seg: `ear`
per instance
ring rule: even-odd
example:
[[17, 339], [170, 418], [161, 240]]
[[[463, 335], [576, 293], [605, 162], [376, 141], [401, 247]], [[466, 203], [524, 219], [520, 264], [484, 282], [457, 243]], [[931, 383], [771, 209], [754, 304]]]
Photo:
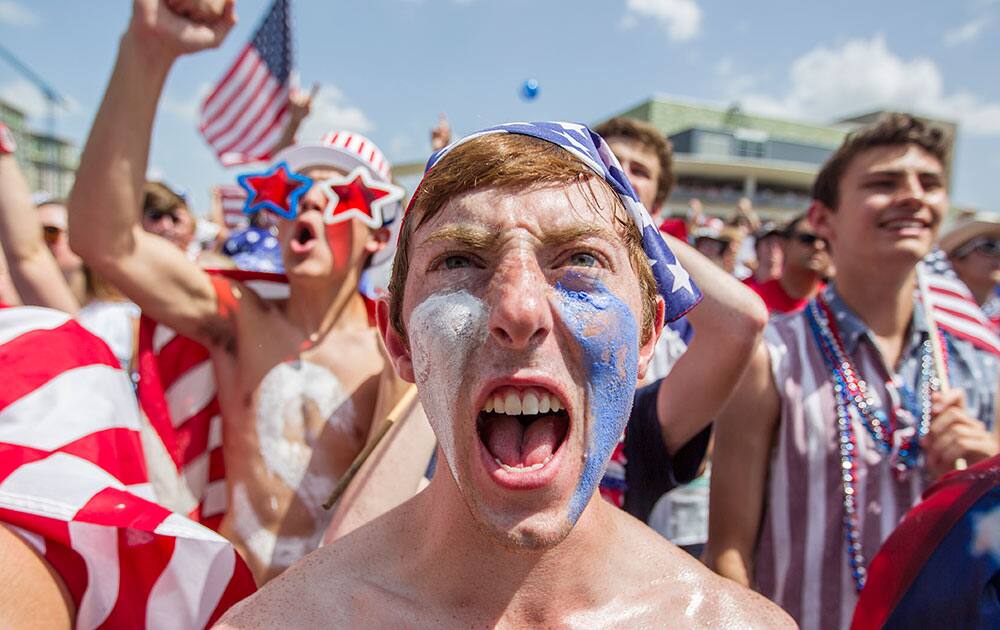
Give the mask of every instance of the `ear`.
[[376, 303], [375, 317], [378, 330], [383, 342], [389, 358], [398, 376], [409, 383], [415, 383], [413, 367], [408, 346], [400, 334], [391, 324], [389, 313], [389, 303], [388, 298], [380, 298]]
[[382, 227], [372, 232], [365, 246], [365, 252], [370, 255], [376, 254], [377, 253], [387, 246], [389, 239], [391, 235], [391, 231], [386, 227]]
[[831, 219], [834, 211], [821, 201], [813, 200], [808, 210], [807, 220], [811, 223], [817, 235], [825, 239], [829, 242], [833, 242], [833, 231], [831, 225]]
[[656, 346], [664, 325], [665, 302], [662, 296], [657, 294], [655, 304], [655, 310], [652, 324], [653, 328], [652, 333], [646, 343], [640, 346], [638, 357], [639, 361], [638, 370], [638, 378], [640, 381], [645, 377], [646, 371], [655, 351]]

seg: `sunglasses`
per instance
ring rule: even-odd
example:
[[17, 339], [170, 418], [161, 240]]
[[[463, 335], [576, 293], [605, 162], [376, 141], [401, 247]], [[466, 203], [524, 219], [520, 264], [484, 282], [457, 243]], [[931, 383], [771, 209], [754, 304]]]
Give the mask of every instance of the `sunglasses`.
[[819, 243], [827, 244], [825, 239], [814, 234], [802, 233], [796, 233], [791, 236], [800, 243], [806, 246], [815, 246]]
[[50, 245], [57, 243], [63, 231], [62, 229], [56, 226], [48, 225], [42, 227], [42, 235], [45, 242]]
[[988, 257], [995, 257], [1000, 256], [1000, 240], [996, 239], [976, 239], [959, 248], [955, 253], [955, 258], [962, 258], [975, 252]]

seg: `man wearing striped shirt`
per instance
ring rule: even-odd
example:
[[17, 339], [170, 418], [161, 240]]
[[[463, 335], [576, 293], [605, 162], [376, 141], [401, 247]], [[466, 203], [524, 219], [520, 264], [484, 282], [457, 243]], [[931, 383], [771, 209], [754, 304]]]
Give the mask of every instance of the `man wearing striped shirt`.
[[718, 573], [751, 586], [781, 605], [805, 628], [846, 628], [866, 576], [866, 564], [929, 482], [952, 469], [981, 461], [999, 452], [995, 432], [999, 357], [950, 332], [938, 336], [915, 294], [918, 262], [930, 251], [948, 206], [945, 172], [947, 141], [942, 132], [906, 115], [894, 114], [850, 135], [822, 168], [814, 185], [810, 219], [819, 235], [828, 241], [838, 278], [801, 312], [772, 321], [745, 377], [717, 423], [716, 465], [713, 471], [708, 562]]

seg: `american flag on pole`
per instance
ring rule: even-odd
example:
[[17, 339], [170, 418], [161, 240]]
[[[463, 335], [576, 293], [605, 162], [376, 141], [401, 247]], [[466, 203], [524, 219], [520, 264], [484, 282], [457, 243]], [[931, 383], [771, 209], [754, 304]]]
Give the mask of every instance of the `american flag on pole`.
[[[192, 502], [189, 517], [217, 531], [227, 507], [227, 501], [222, 443], [222, 422], [213, 367], [207, 349], [198, 343], [143, 315], [140, 323], [138, 357], [139, 384], [136, 392], [142, 409], [161, 441], [175, 468], [177, 483]], [[225, 278], [236, 281], [266, 300], [279, 300], [288, 298], [287, 278], [281, 274], [235, 270], [209, 271], [218, 279]]]
[[992, 324], [982, 309], [977, 304], [970, 290], [956, 275], [943, 251], [935, 249], [924, 260], [920, 272], [924, 275], [935, 320], [939, 328], [968, 341], [977, 347], [1000, 356], [1000, 338], [995, 331]]
[[275, 0], [254, 36], [237, 58], [202, 105], [199, 129], [222, 163], [227, 166], [267, 159], [289, 122], [288, 101], [292, 68], [292, 53], [289, 0]]
[[199, 628], [213, 623], [226, 609], [255, 590], [253, 577], [228, 540], [155, 502], [140, 438], [141, 424], [131, 385], [108, 347], [64, 313], [38, 307], [0, 308], [0, 520], [45, 559], [65, 585], [76, 608], [75, 627], [86, 629], [106, 627]]

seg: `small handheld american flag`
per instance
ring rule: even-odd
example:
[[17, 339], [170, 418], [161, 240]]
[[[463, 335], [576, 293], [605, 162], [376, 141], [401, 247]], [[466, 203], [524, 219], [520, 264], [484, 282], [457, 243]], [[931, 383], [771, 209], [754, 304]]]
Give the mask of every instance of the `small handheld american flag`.
[[267, 159], [289, 122], [288, 103], [293, 60], [292, 53], [289, 0], [275, 0], [255, 34], [202, 105], [199, 129], [222, 163], [227, 166]]

